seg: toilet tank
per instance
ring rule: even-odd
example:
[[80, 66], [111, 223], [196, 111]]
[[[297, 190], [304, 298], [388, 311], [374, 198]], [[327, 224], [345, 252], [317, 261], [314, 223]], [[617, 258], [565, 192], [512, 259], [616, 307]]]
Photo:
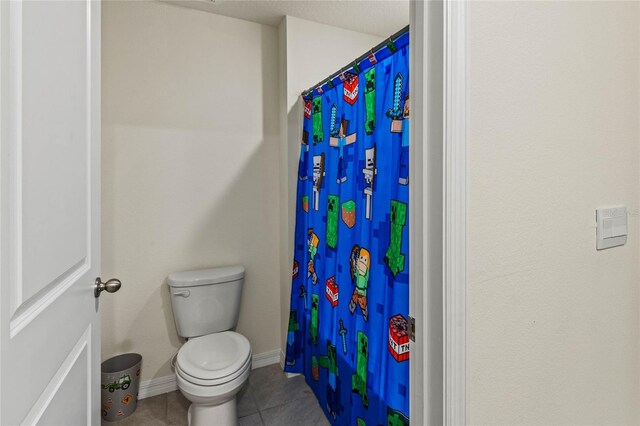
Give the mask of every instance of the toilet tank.
[[217, 268], [171, 273], [167, 278], [175, 322], [178, 334], [183, 337], [194, 337], [234, 329], [237, 323], [245, 271], [243, 266], [231, 266]]

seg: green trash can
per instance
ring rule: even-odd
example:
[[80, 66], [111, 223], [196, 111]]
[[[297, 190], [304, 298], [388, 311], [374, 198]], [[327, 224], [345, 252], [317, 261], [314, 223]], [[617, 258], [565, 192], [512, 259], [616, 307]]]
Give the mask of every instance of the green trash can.
[[101, 364], [101, 386], [102, 404], [101, 411], [103, 420], [108, 421], [117, 421], [126, 418], [136, 410], [138, 397], [142, 360], [142, 355], [135, 353], [127, 353], [110, 358]]

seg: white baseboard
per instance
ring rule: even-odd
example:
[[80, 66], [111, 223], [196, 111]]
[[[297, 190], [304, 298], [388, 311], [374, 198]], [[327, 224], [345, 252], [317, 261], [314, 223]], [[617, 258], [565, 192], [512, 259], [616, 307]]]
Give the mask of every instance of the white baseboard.
[[[155, 378], [141, 382], [138, 397], [138, 399], [143, 399], [171, 392], [177, 390], [177, 382], [175, 374], [172, 374], [167, 376]], [[274, 364], [281, 363], [281, 351], [278, 349], [275, 350], [253, 355], [252, 358], [252, 369], [258, 368]]]
[[151, 379], [140, 383], [140, 387], [138, 395], [138, 400], [142, 399], [171, 392], [177, 390], [177, 382], [175, 374], [172, 375], [161, 377]]
[[280, 349], [274, 350], [253, 355], [252, 360], [252, 369], [254, 369], [270, 365], [276, 364], [280, 362]]

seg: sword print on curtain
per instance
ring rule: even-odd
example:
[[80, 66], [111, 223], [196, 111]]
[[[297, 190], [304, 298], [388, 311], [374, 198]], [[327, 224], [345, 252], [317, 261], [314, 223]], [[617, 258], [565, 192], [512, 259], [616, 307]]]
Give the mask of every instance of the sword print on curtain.
[[409, 47], [406, 33], [351, 69], [313, 91], [305, 97], [301, 151], [299, 164], [292, 287], [285, 368], [288, 373], [303, 373], [330, 422], [336, 425], [376, 426], [381, 425], [409, 425], [409, 391], [408, 299], [409, 295], [408, 222]]

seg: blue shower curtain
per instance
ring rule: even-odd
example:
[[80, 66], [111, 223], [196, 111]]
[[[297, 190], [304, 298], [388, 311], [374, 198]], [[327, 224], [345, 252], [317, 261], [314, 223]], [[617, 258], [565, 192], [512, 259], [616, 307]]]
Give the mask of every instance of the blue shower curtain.
[[306, 96], [298, 177], [293, 276], [285, 371], [304, 374], [330, 421], [337, 425], [377, 426], [382, 425], [408, 425], [409, 401], [408, 287], [408, 225], [409, 35], [405, 33], [346, 72], [317, 88]]

